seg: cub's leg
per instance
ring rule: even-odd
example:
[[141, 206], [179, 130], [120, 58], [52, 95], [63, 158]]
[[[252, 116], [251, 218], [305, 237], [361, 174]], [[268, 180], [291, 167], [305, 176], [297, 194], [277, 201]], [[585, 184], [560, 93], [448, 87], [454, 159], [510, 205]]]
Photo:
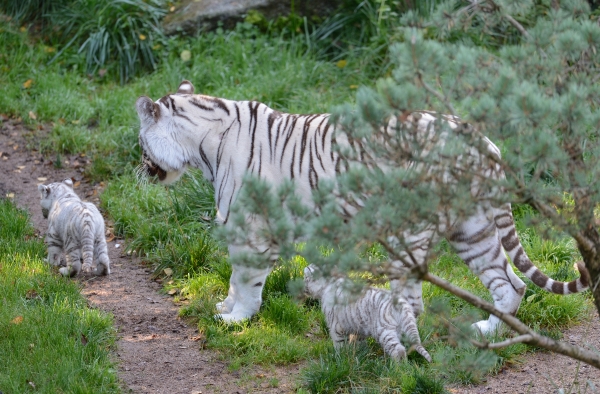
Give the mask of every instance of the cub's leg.
[[[221, 312], [218, 316], [226, 322], [238, 322], [251, 317], [259, 311], [262, 300], [262, 291], [267, 277], [272, 268], [252, 268], [240, 265], [232, 265], [232, 274], [230, 280], [230, 286], [227, 299], [216, 305]], [[227, 314], [222, 312], [227, 310]]]
[[63, 251], [63, 243], [58, 237], [51, 235], [51, 229], [49, 229], [46, 238], [46, 243], [48, 246], [48, 251], [47, 262], [52, 265], [56, 266], [60, 265], [60, 258]]
[[395, 327], [388, 327], [390, 328], [381, 330], [377, 338], [378, 343], [383, 347], [384, 352], [394, 359], [398, 361], [404, 360], [407, 356], [405, 347], [402, 344], [399, 337]]
[[[415, 234], [406, 232], [402, 235], [402, 241], [395, 237], [390, 237], [388, 241], [396, 249], [399, 260], [392, 261], [392, 267], [397, 268], [400, 272], [406, 268], [422, 266], [427, 262], [431, 245], [436, 241], [438, 237], [435, 231], [427, 227]], [[390, 281], [390, 286], [392, 293], [395, 297], [400, 293], [400, 297], [395, 299], [404, 299], [409, 303], [413, 310], [415, 317], [419, 316], [424, 310], [422, 295], [422, 282], [416, 278], [407, 273], [407, 276], [401, 279]]]
[[94, 251], [94, 255], [97, 263], [95, 270], [93, 271], [94, 275], [106, 275], [110, 274], [110, 261], [108, 255], [107, 244], [103, 234], [96, 240]]
[[[464, 261], [472, 272], [477, 275], [492, 295], [495, 307], [502, 312], [515, 315], [517, 312], [526, 287], [525, 283], [515, 274], [505, 255], [491, 209], [485, 210], [481, 209], [478, 214], [459, 224], [449, 234], [448, 239], [459, 255]], [[491, 333], [497, 330], [501, 323], [500, 319], [492, 315], [488, 319], [477, 322], [473, 326], [478, 329], [484, 334]]]
[[80, 250], [76, 249], [68, 253], [67, 253], [65, 257], [66, 261], [66, 267], [59, 268], [59, 272], [64, 276], [74, 277], [80, 272], [81, 268], [81, 255]]

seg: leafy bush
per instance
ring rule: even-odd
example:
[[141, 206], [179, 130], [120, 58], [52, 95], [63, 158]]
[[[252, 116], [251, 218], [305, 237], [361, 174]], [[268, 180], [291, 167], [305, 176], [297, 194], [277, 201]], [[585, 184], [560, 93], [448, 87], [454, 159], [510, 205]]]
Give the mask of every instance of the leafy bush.
[[49, 15], [53, 26], [61, 27], [60, 38], [62, 43], [67, 42], [55, 58], [57, 58], [72, 45], [79, 45], [78, 53], [85, 53], [87, 73], [94, 74], [104, 67], [114, 68], [122, 84], [133, 76], [141, 69], [154, 69], [157, 64], [156, 50], [164, 44], [165, 38], [160, 26], [160, 19], [165, 15], [165, 10], [160, 0], [74, 0], [57, 8]]

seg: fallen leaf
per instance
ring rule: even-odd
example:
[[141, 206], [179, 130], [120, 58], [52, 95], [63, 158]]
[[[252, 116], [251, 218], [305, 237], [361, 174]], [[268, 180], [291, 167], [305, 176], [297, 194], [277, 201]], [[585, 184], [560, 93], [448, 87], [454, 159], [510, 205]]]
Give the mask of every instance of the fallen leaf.
[[193, 341], [198, 341], [203, 340], [205, 339], [205, 335], [202, 333], [201, 332], [198, 336], [194, 336], [189, 339]]
[[171, 6], [169, 10], [170, 12], [174, 12], [176, 8], [175, 6]]
[[31, 289], [27, 291], [26, 296], [27, 299], [34, 299], [38, 297], [38, 293], [33, 289]]
[[13, 148], [13, 150], [17, 150], [19, 146], [20, 145], [14, 145]]
[[173, 270], [170, 268], [165, 268], [163, 271], [166, 276], [171, 276], [173, 274]]
[[38, 177], [37, 180], [41, 182], [43, 182], [47, 180], [47, 178], [45, 177]]
[[75, 188], [79, 187], [81, 183], [80, 181], [76, 181], [73, 185], [74, 189]]
[[20, 165], [16, 167], [21, 170], [27, 167], [23, 165]]
[[264, 378], [265, 376], [265, 374], [264, 374], [258, 373], [260, 374], [256, 374], [255, 377], [260, 378]]
[[38, 119], [37, 118], [36, 114], [32, 111], [29, 111], [28, 115], [30, 119], [34, 120]]
[[111, 242], [115, 239], [115, 235], [114, 234], [110, 234], [106, 239], [107, 244], [108, 243]]
[[34, 390], [36, 387], [36, 386], [33, 381], [28, 381], [28, 383]]
[[46, 47], [45, 50], [45, 52], [50, 53], [56, 52], [54, 51], [57, 50], [53, 47]]
[[88, 341], [87, 337], [83, 334], [81, 334], [81, 339], [80, 337], [82, 345], [85, 346], [88, 342]]
[[142, 34], [139, 34], [139, 39], [143, 41], [146, 40], [146, 36]]
[[353, 85], [355, 84], [349, 86], [351, 90], [352, 89], [357, 89], [358, 87], [358, 85]]
[[169, 296], [170, 295], [174, 295], [178, 293], [178, 289], [172, 289], [168, 291]]
[[72, 120], [71, 123], [75, 125], [79, 124], [80, 122], [80, 120]]
[[15, 197], [14, 193], [7, 193], [6, 196], [7, 198], [12, 199]]
[[342, 68], [346, 67], [347, 63], [347, 60], [342, 59], [337, 62], [336, 61], [336, 65], [338, 68]]
[[28, 89], [32, 86], [33, 82], [33, 80], [32, 79], [28, 79], [28, 80], [24, 82], [22, 86], [24, 89]]
[[11, 323], [17, 325], [22, 323], [23, 319], [23, 317], [22, 316], [19, 316], [15, 317], [12, 321], [11, 319]]

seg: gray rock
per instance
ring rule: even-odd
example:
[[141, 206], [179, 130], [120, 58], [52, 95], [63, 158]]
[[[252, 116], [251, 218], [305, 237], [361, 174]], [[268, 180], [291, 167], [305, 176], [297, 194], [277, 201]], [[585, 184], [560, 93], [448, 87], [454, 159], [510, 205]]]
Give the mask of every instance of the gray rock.
[[176, 8], [174, 12], [170, 13], [164, 18], [163, 25], [166, 34], [174, 34], [179, 33], [194, 34], [200, 31], [207, 31], [215, 29], [220, 21], [225, 28], [232, 28], [238, 22], [243, 20], [248, 11], [253, 10], [259, 11], [269, 19], [290, 15], [294, 3], [294, 13], [311, 18], [315, 16], [324, 17], [331, 14], [341, 4], [342, 0], [223, 0], [183, 0]]

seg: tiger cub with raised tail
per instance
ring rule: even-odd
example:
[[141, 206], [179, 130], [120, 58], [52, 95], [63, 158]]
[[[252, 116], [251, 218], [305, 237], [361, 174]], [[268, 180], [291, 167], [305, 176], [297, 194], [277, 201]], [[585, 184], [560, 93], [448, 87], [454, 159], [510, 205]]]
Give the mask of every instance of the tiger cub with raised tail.
[[[142, 152], [141, 173], [156, 177], [164, 184], [175, 182], [189, 167], [199, 168], [214, 187], [218, 222], [229, 225], [230, 208], [236, 199], [247, 174], [253, 174], [276, 186], [284, 180], [293, 180], [296, 192], [304, 204], [313, 207], [312, 194], [322, 181], [334, 181], [340, 172], [345, 171], [346, 161], [333, 146], [347, 147], [361, 141], [354, 140], [340, 127], [332, 123], [328, 114], [297, 115], [278, 112], [261, 103], [252, 101], [235, 101], [195, 94], [193, 84], [184, 80], [175, 94], [169, 94], [156, 101], [144, 96], [137, 98], [136, 107], [140, 122], [139, 142]], [[470, 212], [440, 212], [436, 220], [422, 225], [426, 231], [407, 234], [407, 229], [395, 229], [408, 242], [405, 252], [414, 265], [422, 266], [427, 263], [441, 237], [445, 237], [474, 274], [478, 276], [491, 293], [496, 309], [508, 314], [516, 314], [525, 291], [525, 284], [514, 272], [507, 258], [507, 253], [515, 266], [538, 286], [553, 293], [566, 294], [583, 291], [587, 288], [589, 278], [584, 266], [579, 266], [581, 277], [571, 282], [556, 282], [541, 272], [530, 260], [517, 237], [510, 205], [494, 203], [504, 190], [481, 190], [476, 177], [472, 177], [471, 188], [480, 204]], [[240, 321], [258, 313], [262, 300], [262, 290], [271, 268], [260, 269], [235, 264], [232, 268], [228, 297], [216, 307], [224, 321]], [[463, 124], [458, 118], [421, 111], [391, 117], [383, 131], [389, 135], [406, 132], [412, 140], [424, 145], [433, 140], [442, 147], [453, 135], [453, 131]], [[500, 150], [487, 138], [481, 137], [480, 143], [488, 149], [485, 153], [465, 143], [462, 148], [471, 168], [454, 169], [453, 164], [447, 163], [442, 171], [459, 174], [474, 173], [493, 180], [505, 179], [504, 171], [493, 157], [500, 158]], [[421, 283], [415, 280], [405, 284], [391, 281], [392, 293], [401, 292], [411, 305], [416, 315], [423, 311]], [[494, 331], [501, 322], [496, 316], [477, 322], [476, 327], [484, 333]], [[232, 244], [228, 246], [230, 255], [255, 251], [246, 247]], [[359, 207], [341, 203], [339, 210], [351, 217]], [[267, 245], [261, 252], [276, 261], [279, 253]], [[413, 163], [400, 157], [394, 167], [410, 168]], [[447, 125], [443, 133], [434, 134], [439, 121]], [[390, 261], [391, 267], [404, 267], [404, 262]]]
[[326, 280], [322, 277], [315, 277], [316, 268], [309, 266], [304, 269], [305, 292], [311, 297], [319, 299], [334, 346], [337, 350], [353, 334], [362, 339], [372, 337], [378, 341], [386, 354], [398, 361], [405, 359], [407, 355], [406, 349], [401, 342], [403, 335], [410, 343], [411, 347], [424, 357], [427, 361], [431, 362], [431, 357], [421, 344], [414, 314], [412, 308], [404, 297], [398, 295], [394, 301], [390, 291], [370, 287], [362, 294], [356, 298], [348, 294], [344, 287], [344, 283], [347, 279]]
[[64, 252], [67, 267], [60, 267], [59, 272], [65, 276], [75, 276], [83, 269], [83, 273], [92, 273], [96, 275], [105, 275], [110, 274], [110, 264], [105, 236], [105, 224], [102, 216], [94, 204], [82, 201], [73, 190], [73, 183], [71, 179], [67, 179], [62, 182], [58, 182], [47, 185], [40, 184], [38, 187], [41, 197], [42, 214], [49, 222], [46, 240], [48, 251], [47, 261], [52, 265], [60, 265], [61, 256]]

